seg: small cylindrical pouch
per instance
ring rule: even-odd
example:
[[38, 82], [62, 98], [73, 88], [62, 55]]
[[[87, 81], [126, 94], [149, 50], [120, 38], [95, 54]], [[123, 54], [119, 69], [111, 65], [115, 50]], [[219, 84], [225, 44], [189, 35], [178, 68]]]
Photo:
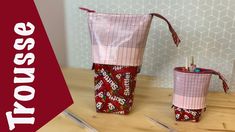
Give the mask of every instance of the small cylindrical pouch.
[[166, 21], [168, 25], [174, 41], [177, 46], [180, 42], [180, 40], [172, 27], [168, 21], [164, 17], [159, 14], [153, 13], [145, 15], [116, 14], [102, 13], [97, 13], [93, 10], [85, 8], [79, 8], [88, 12], [88, 26], [89, 28], [92, 46], [92, 54], [93, 68], [95, 72], [95, 94], [96, 108], [97, 112], [114, 113], [123, 114], [127, 114], [130, 112], [133, 102], [134, 96], [134, 92], [136, 81], [135, 79], [141, 67], [148, 34], [153, 16], [158, 17]]
[[173, 105], [175, 113], [175, 117], [177, 121], [193, 121], [198, 122], [200, 118], [201, 114], [206, 107], [206, 98], [212, 74], [217, 75], [218, 75], [221, 80], [222, 80], [223, 84], [224, 91], [227, 92], [228, 88], [228, 86], [225, 79], [220, 73], [210, 69], [207, 69], [199, 68], [201, 72], [195, 73], [197, 72], [191, 72], [185, 71], [183, 67], [176, 67], [174, 70], [174, 88], [173, 101]]

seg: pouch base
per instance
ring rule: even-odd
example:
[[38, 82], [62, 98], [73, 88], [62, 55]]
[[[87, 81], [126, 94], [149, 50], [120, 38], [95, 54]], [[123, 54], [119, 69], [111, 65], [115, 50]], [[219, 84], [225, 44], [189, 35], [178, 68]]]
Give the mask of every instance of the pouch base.
[[110, 65], [98, 64], [94, 64], [93, 66], [95, 73], [94, 81], [95, 85], [95, 93], [96, 111], [99, 112], [106, 113], [127, 114], [129, 113], [133, 104], [134, 95], [134, 91], [136, 84], [136, 78], [139, 68], [140, 67], [134, 66], [122, 66]]
[[[188, 109], [180, 108], [176, 106], [173, 106], [175, 114], [175, 117], [176, 121], [186, 121], [199, 122], [201, 116], [203, 111], [203, 109]], [[204, 112], [206, 109], [207, 108], [204, 108]]]

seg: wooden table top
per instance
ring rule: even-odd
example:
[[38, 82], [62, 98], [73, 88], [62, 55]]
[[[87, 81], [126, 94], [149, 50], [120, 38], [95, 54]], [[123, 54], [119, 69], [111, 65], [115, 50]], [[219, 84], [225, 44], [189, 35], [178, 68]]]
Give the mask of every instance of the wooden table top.
[[[173, 89], [168, 89], [160, 88], [156, 87], [156, 78], [142, 75], [138, 75], [137, 81], [137, 85], [135, 90], [134, 105], [132, 110], [129, 115], [122, 115], [110, 114], [96, 113], [95, 109], [95, 105], [93, 84], [93, 71], [89, 70], [79, 69], [67, 68], [63, 70], [64, 76], [68, 85], [74, 100], [74, 103], [68, 110], [87, 122], [96, 129], [100, 132], [163, 132], [168, 130], [160, 125], [154, 123], [147, 119], [145, 115], [149, 116], [175, 129], [179, 132], [235, 132], [235, 93], [225, 94], [222, 92], [209, 92], [207, 99], [207, 109], [205, 113], [204, 112], [201, 119], [199, 123], [186, 122], [181, 122], [175, 121], [173, 109], [171, 109], [172, 101], [172, 95]], [[60, 114], [46, 125], [38, 131], [41, 132], [85, 132], [88, 130], [81, 127], [72, 120], [65, 116]]]

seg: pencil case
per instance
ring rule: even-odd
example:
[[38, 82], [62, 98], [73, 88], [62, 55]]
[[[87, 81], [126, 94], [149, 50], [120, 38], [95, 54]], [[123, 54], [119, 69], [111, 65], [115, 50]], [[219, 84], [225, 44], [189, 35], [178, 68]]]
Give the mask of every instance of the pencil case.
[[133, 104], [134, 95], [134, 91], [136, 83], [135, 79], [137, 75], [141, 68], [143, 57], [144, 51], [146, 44], [148, 34], [153, 16], [158, 17], [166, 21], [168, 25], [174, 41], [177, 46], [180, 42], [180, 40], [172, 27], [166, 18], [165, 18], [159, 14], [153, 13], [145, 15], [116, 14], [102, 13], [96, 13], [96, 11], [85, 8], [79, 8], [82, 10], [87, 11], [88, 17], [88, 24], [92, 46], [92, 54], [93, 68], [95, 72], [95, 93], [96, 111], [99, 112], [109, 113], [128, 114], [130, 111]]
[[173, 102], [173, 106], [175, 114], [175, 119], [178, 121], [191, 121], [198, 122], [200, 119], [202, 112], [206, 110], [206, 98], [212, 74], [217, 75], [218, 75], [221, 80], [222, 80], [224, 91], [225, 93], [229, 89], [225, 79], [220, 73], [210, 69], [199, 68], [201, 72], [195, 73], [197, 72], [191, 72], [185, 71], [183, 67], [176, 67], [174, 70], [174, 87]]

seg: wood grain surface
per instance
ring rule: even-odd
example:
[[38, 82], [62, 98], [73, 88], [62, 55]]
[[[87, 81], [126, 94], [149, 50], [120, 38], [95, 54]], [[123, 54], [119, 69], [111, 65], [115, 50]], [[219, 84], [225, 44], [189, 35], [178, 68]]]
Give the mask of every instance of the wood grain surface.
[[[86, 121], [100, 132], [163, 132], [168, 130], [161, 125], [155, 124], [148, 119], [145, 115], [149, 116], [173, 128], [179, 132], [235, 132], [235, 93], [225, 94], [221, 92], [209, 92], [207, 99], [207, 109], [205, 113], [203, 113], [202, 117], [199, 123], [187, 122], [181, 122], [175, 121], [173, 109], [171, 109], [172, 101], [172, 95], [173, 89], [169, 89], [159, 88], [156, 85], [156, 78], [142, 75], [138, 75], [137, 84], [135, 91], [134, 107], [129, 115], [104, 114], [100, 113], [96, 113], [95, 108], [94, 92], [93, 85], [94, 85], [93, 78], [93, 71], [90, 70], [80, 69], [67, 68], [62, 70], [66, 80], [75, 103], [68, 109], [70, 111], [80, 118]], [[86, 132], [87, 129], [81, 127], [72, 120], [65, 116], [60, 114], [46, 125], [38, 131], [41, 132]]]

